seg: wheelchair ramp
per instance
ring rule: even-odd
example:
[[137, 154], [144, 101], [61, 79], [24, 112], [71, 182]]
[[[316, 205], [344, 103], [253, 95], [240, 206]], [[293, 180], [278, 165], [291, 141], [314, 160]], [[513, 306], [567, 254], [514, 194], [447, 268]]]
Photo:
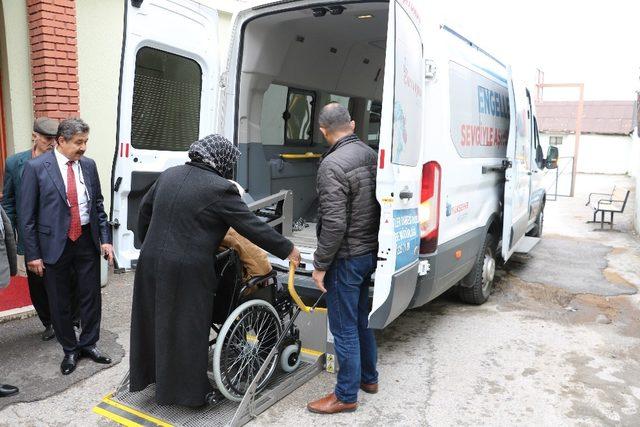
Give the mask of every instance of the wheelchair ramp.
[[238, 411], [239, 403], [226, 400], [200, 408], [190, 408], [177, 405], [170, 405], [160, 406], [155, 403], [155, 385], [151, 385], [141, 392], [132, 393], [128, 391], [128, 381], [121, 386], [119, 391], [107, 396], [92, 410], [96, 413], [122, 425], [130, 426], [240, 426], [247, 423], [322, 371], [324, 364], [324, 355], [319, 355], [314, 352], [308, 353], [303, 351], [303, 359], [297, 370], [291, 373], [287, 373], [280, 371], [274, 375], [269, 384], [255, 399], [246, 411]]

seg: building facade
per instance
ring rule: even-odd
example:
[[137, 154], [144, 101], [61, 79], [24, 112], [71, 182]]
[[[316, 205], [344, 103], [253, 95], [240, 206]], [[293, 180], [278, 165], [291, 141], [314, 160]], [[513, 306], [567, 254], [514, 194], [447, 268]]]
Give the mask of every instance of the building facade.
[[[634, 156], [639, 148], [634, 133], [637, 126], [637, 113], [638, 107], [636, 101], [585, 101], [582, 121], [577, 168], [577, 173], [627, 174], [634, 175], [637, 171], [637, 161]], [[557, 145], [561, 158], [568, 159], [575, 156], [575, 131], [578, 102], [545, 102], [536, 105], [538, 125], [542, 145]]]

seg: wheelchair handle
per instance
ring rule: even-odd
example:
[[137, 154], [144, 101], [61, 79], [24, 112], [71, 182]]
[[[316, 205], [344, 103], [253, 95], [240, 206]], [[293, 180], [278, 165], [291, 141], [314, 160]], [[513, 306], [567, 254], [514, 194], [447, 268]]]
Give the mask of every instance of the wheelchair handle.
[[303, 311], [306, 313], [312, 313], [322, 298], [325, 293], [321, 294], [317, 301], [316, 301], [312, 307], [306, 306], [300, 297], [295, 288], [294, 284], [295, 270], [295, 266], [291, 261], [289, 266], [288, 287], [288, 291], [291, 297], [301, 311]]

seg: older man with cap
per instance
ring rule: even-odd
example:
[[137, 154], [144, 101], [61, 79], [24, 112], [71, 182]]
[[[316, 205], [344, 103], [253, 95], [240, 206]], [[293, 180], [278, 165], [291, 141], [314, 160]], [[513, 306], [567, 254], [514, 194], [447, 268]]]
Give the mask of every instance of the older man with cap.
[[[51, 150], [55, 147], [55, 139], [58, 129], [58, 121], [45, 117], [39, 117], [34, 122], [32, 136], [32, 147], [26, 151], [20, 152], [8, 157], [6, 161], [3, 190], [2, 206], [9, 218], [15, 232], [20, 214], [17, 208], [19, 204], [23, 170], [26, 162]], [[43, 278], [27, 270], [29, 291], [32, 303], [45, 329], [42, 335], [42, 340], [48, 341], [56, 337], [52, 325], [47, 293]], [[21, 238], [18, 234], [17, 255], [24, 255], [24, 249]]]

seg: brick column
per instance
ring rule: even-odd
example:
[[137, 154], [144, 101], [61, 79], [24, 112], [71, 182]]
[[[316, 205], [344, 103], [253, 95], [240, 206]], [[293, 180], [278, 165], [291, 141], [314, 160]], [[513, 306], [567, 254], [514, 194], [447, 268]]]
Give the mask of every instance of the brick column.
[[27, 0], [29, 19], [33, 89], [34, 117], [46, 116], [60, 119], [79, 115], [79, 103], [76, 30], [76, 5], [74, 0]]

